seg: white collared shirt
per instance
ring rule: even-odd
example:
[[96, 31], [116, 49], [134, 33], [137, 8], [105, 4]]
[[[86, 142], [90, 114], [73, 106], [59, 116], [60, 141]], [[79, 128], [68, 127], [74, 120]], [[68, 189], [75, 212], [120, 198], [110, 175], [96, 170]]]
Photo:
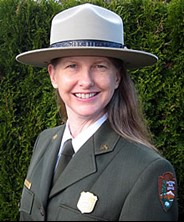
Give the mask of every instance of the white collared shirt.
[[76, 153], [85, 142], [92, 136], [105, 121], [107, 118], [107, 114], [104, 114], [102, 117], [92, 124], [86, 129], [79, 134], [74, 138], [71, 137], [73, 136], [70, 134], [69, 125], [68, 127], [68, 122], [67, 120], [65, 129], [61, 143], [60, 149], [58, 154], [58, 158], [60, 157], [64, 143], [65, 143], [65, 141], [71, 138], [72, 138], [72, 142], [73, 147], [75, 152]]

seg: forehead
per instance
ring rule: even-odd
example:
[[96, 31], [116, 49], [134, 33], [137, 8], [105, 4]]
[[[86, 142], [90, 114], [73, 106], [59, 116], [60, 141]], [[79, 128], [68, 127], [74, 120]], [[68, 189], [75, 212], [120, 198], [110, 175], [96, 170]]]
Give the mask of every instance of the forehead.
[[81, 62], [109, 62], [111, 61], [107, 58], [109, 57], [89, 56], [72, 56], [68, 57], [62, 57], [60, 60], [60, 62], [68, 62], [72, 61]]

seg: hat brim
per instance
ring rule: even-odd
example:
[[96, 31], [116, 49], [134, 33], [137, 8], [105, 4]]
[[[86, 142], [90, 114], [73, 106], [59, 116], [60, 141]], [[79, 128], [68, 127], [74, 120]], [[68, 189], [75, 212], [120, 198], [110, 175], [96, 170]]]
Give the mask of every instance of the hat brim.
[[63, 48], [47, 48], [28, 51], [20, 54], [16, 56], [16, 60], [21, 63], [29, 65], [31, 65], [39, 67], [47, 67], [51, 60], [55, 58], [74, 56], [100, 56], [117, 58], [123, 60], [125, 64], [128, 69], [134, 69], [141, 68], [146, 66], [150, 66], [156, 63], [158, 59], [158, 57], [150, 53], [143, 51], [129, 49], [125, 48], [123, 49], [100, 47], [72, 47], [74, 48], [69, 47], [65, 47]]

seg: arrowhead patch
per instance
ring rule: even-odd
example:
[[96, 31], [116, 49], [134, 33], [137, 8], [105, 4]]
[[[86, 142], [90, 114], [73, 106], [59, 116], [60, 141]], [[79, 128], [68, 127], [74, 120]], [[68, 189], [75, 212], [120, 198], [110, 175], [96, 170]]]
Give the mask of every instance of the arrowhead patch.
[[171, 207], [173, 203], [176, 196], [176, 177], [175, 179], [172, 172], [167, 172], [162, 175], [158, 177], [158, 186], [159, 198], [162, 206], [165, 211], [168, 211]]

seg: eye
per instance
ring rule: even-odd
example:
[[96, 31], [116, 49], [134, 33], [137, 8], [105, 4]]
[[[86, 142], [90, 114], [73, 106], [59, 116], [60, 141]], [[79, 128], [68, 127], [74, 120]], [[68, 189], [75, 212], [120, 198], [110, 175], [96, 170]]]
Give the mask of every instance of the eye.
[[70, 64], [65, 67], [68, 69], [74, 69], [78, 66], [75, 64]]
[[100, 64], [99, 65], [98, 63], [97, 68], [105, 68], [105, 66]]
[[98, 71], [103, 72], [107, 70], [107, 66], [104, 64], [99, 63], [101, 64], [97, 64], [94, 66], [94, 70], [95, 69]]

